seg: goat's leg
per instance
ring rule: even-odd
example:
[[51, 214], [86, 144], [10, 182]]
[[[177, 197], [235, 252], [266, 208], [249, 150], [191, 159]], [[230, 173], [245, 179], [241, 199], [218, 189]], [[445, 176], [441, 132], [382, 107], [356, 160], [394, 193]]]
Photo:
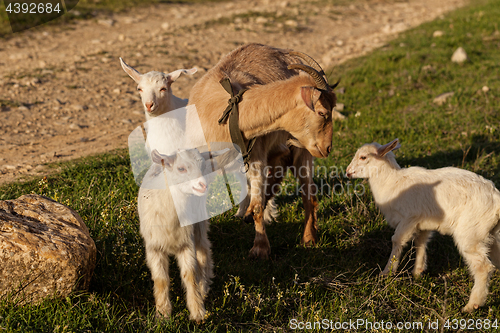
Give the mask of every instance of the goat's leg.
[[415, 239], [416, 255], [415, 264], [413, 272], [413, 276], [416, 278], [420, 277], [421, 273], [426, 269], [426, 263], [427, 259], [426, 252], [426, 247], [431, 235], [432, 235], [432, 231], [423, 230], [425, 231], [420, 231], [417, 235]]
[[271, 251], [269, 242], [265, 231], [264, 218], [263, 220], [264, 212], [263, 202], [264, 198], [264, 190], [263, 173], [265, 162], [260, 161], [258, 162], [253, 162], [250, 167], [248, 172], [248, 176], [250, 180], [250, 204], [245, 215], [245, 220], [251, 223], [252, 217], [255, 224], [255, 229], [256, 233], [253, 247], [250, 251], [250, 257], [263, 259], [267, 259]]
[[196, 272], [198, 268], [197, 265], [197, 261], [194, 246], [184, 246], [176, 255], [177, 260], [180, 270], [182, 280], [186, 293], [186, 299], [187, 307], [190, 312], [190, 319], [199, 322], [203, 320], [205, 315], [205, 308], [203, 302], [203, 298], [196, 280]]
[[500, 269], [500, 243], [496, 236], [491, 246], [490, 253], [490, 259], [497, 269]]
[[488, 291], [488, 286], [491, 273], [494, 271], [494, 267], [489, 259], [487, 255], [489, 246], [484, 242], [476, 242], [468, 240], [467, 236], [463, 237], [459, 237], [460, 242], [456, 241], [457, 247], [458, 247], [468, 266], [470, 272], [474, 279], [474, 286], [473, 286], [468, 304], [461, 310], [464, 312], [470, 312], [485, 304]]
[[389, 274], [389, 272], [395, 272], [399, 264], [403, 247], [407, 242], [411, 240], [415, 231], [415, 224], [412, 220], [407, 222], [401, 222], [396, 229], [394, 234], [392, 237], [392, 249], [390, 257], [388, 262], [385, 268], [380, 275], [385, 276]]
[[240, 197], [240, 201], [239, 206], [237, 212], [234, 216], [236, 217], [243, 218], [247, 210], [250, 203], [250, 192], [249, 194], [250, 185], [246, 176], [243, 176], [239, 173], [237, 173], [237, 177], [240, 184], [242, 190], [241, 191], [243, 194], [243, 190], [246, 186], [247, 190], [247, 195], [243, 198]]
[[492, 244], [490, 248], [490, 254], [489, 252], [491, 262], [494, 264], [497, 269], [500, 269], [500, 232], [499, 234], [500, 226], [500, 222], [490, 233], [493, 240]]
[[157, 316], [169, 317], [171, 313], [172, 308], [169, 296], [169, 287], [170, 283], [169, 274], [169, 263], [168, 254], [158, 248], [150, 247], [146, 247], [146, 258], [147, 264], [150, 269], [154, 286], [154, 293]]
[[212, 258], [211, 245], [208, 237], [209, 221], [207, 220], [195, 224], [194, 228], [194, 232], [196, 252], [196, 256], [198, 263], [198, 267], [197, 282], [200, 288], [201, 297], [202, 296], [204, 300], [209, 291], [209, 287], [211, 283], [211, 279], [213, 278], [213, 263]]
[[301, 194], [303, 201], [305, 214], [304, 225], [304, 230], [302, 240], [302, 244], [307, 246], [316, 244], [317, 240], [317, 232], [318, 228], [317, 223], [317, 207], [318, 203], [315, 194], [318, 191], [312, 177], [313, 173], [313, 157], [306, 149], [296, 149], [298, 148], [292, 150], [293, 158], [293, 164], [296, 178], [298, 178], [301, 190]]

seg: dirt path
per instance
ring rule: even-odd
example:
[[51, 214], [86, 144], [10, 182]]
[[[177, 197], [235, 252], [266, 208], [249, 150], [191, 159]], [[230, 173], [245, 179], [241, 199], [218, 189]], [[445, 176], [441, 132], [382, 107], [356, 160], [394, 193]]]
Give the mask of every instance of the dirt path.
[[346, 6], [325, 5], [325, 1], [297, 0], [276, 1], [266, 0], [245, 0], [201, 5], [167, 4], [138, 9], [126, 14], [81, 21], [60, 27], [41, 27], [18, 34], [7, 41], [0, 41], [0, 184], [48, 172], [44, 164], [55, 161], [66, 160], [126, 147], [128, 134], [143, 122], [144, 117], [139, 97], [134, 83], [122, 70], [118, 60], [119, 55], [141, 72], [156, 70], [168, 72], [180, 68], [200, 67], [200, 71], [192, 77], [183, 76], [173, 86], [174, 94], [184, 98], [188, 97], [190, 87], [227, 52], [244, 43], [257, 42], [306, 52], [318, 60], [324, 68], [361, 55], [381, 46], [400, 32], [430, 20], [465, 4], [468, 0], [410, 0], [405, 2], [362, 0]]

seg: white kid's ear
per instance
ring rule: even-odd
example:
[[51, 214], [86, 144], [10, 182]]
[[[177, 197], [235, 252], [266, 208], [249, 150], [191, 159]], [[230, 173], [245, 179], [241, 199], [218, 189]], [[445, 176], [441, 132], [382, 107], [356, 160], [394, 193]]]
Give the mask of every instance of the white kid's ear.
[[169, 82], [173, 82], [177, 80], [180, 76], [182, 74], [188, 75], [192, 75], [196, 73], [198, 69], [195, 67], [194, 67], [190, 69], [179, 69], [168, 74], [167, 77], [167, 78]]
[[397, 137], [396, 139], [384, 145], [377, 149], [377, 154], [381, 157], [385, 156], [388, 152], [401, 148], [401, 146]]
[[170, 170], [172, 169], [172, 165], [174, 164], [176, 156], [176, 154], [172, 155], [168, 155], [160, 154], [155, 148], [151, 153], [151, 157], [153, 162], [155, 163], [163, 166]]
[[136, 83], [139, 83], [141, 77], [141, 73], [137, 71], [137, 70], [125, 63], [123, 59], [120, 56], [120, 62], [123, 69]]

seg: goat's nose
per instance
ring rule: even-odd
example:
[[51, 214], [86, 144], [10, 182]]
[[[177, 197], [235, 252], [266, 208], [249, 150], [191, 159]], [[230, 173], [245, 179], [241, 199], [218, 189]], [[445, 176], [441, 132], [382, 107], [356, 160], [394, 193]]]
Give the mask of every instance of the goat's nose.
[[146, 103], [145, 104], [145, 105], [147, 109], [147, 111], [149, 111], [150, 113], [152, 106], [153, 108], [154, 102], [148, 102]]
[[202, 191], [205, 191], [207, 187], [207, 185], [203, 182], [200, 181], [198, 184], [198, 185]]
[[328, 146], [327, 149], [327, 155], [331, 152], [332, 146]]

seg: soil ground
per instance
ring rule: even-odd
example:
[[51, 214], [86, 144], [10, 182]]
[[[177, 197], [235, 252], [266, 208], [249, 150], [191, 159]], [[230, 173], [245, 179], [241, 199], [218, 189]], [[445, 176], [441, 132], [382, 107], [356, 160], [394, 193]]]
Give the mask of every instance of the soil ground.
[[335, 78], [334, 66], [351, 58], [358, 57], [383, 45], [403, 31], [435, 18], [466, 4], [467, 0], [411, 0], [404, 2], [372, 0], [359, 0], [347, 5], [331, 5], [327, 1], [295, 0], [280, 1], [261, 0], [198, 4], [163, 4], [134, 9], [127, 13], [108, 16], [98, 16], [91, 20], [77, 20], [61, 26], [42, 26], [19, 33], [0, 43], [0, 184], [47, 174], [57, 169], [46, 168], [48, 163], [73, 159], [126, 147], [128, 136], [133, 129], [142, 124], [145, 118], [135, 83], [121, 70], [119, 56], [142, 73], [152, 70], [170, 72], [176, 69], [197, 66], [200, 71], [193, 76], [181, 76], [173, 86], [174, 95], [184, 98], [188, 97], [190, 87], [227, 52], [244, 43], [256, 42], [284, 48], [290, 48], [310, 54], [325, 68], [334, 68], [331, 76]]

